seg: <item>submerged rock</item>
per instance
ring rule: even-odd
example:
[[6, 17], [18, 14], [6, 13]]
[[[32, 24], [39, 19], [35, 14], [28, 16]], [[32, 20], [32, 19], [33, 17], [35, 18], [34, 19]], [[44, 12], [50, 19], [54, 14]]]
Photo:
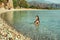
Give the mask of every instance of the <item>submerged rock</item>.
[[7, 24], [4, 20], [0, 18], [0, 40], [33, 40], [31, 38], [23, 36], [22, 34], [17, 31], [12, 27]]

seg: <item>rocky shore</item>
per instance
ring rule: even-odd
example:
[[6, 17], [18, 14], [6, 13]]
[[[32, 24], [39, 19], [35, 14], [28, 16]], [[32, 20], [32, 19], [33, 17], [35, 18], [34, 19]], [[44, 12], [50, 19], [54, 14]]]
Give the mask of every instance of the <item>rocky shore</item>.
[[7, 24], [4, 20], [0, 18], [0, 40], [31, 40], [31, 39], [27, 37], [22, 35], [21, 33], [17, 31], [12, 27]]
[[30, 10], [37, 10], [35, 9], [15, 9], [7, 10], [3, 8], [0, 8], [0, 40], [33, 40], [31, 38], [24, 36], [22, 35], [24, 34], [22, 34], [16, 30], [12, 27], [8, 25], [5, 21], [5, 20], [2, 19], [1, 16], [2, 13], [12, 11], [17, 11]]

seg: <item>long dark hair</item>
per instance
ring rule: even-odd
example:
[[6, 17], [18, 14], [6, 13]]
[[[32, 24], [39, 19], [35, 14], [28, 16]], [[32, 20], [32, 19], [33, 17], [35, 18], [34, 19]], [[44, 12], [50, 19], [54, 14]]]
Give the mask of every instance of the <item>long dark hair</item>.
[[35, 17], [38, 17], [38, 19], [35, 19], [39, 21], [39, 16], [38, 15]]

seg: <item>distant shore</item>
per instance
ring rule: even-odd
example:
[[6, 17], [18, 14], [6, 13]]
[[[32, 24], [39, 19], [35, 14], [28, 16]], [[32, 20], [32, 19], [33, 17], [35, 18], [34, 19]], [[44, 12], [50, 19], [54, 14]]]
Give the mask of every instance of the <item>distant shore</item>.
[[[48, 9], [34, 9], [26, 8], [14, 9], [9, 9], [11, 10], [6, 9], [2, 8], [4, 9], [0, 9], [0, 14], [5, 12], [14, 11], [23, 11], [34, 10], [50, 10]], [[53, 8], [52, 10], [54, 10]], [[59, 10], [59, 9], [58, 8], [58, 10]]]
[[37, 9], [25, 8], [13, 9], [7, 10], [9, 9], [0, 8], [0, 14], [5, 12], [12, 11], [22, 11], [33, 10], [48, 10], [46, 9]]
[[39, 10], [37, 9], [9, 9], [11, 10], [5, 9], [0, 9], [0, 14], [5, 12], [12, 11], [18, 11], [29, 10]]

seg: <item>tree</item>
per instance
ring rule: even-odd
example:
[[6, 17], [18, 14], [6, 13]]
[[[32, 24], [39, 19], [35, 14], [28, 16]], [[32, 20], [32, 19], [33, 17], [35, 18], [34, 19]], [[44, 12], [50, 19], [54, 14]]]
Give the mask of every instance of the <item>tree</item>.
[[18, 5], [18, 0], [13, 0], [13, 5], [15, 9]]
[[19, 0], [19, 6], [23, 8], [27, 8], [28, 6], [28, 5], [27, 1], [23, 0]]
[[13, 0], [13, 5], [15, 9], [17, 6], [24, 8], [27, 8], [28, 6], [28, 5], [27, 1], [23, 0]]

